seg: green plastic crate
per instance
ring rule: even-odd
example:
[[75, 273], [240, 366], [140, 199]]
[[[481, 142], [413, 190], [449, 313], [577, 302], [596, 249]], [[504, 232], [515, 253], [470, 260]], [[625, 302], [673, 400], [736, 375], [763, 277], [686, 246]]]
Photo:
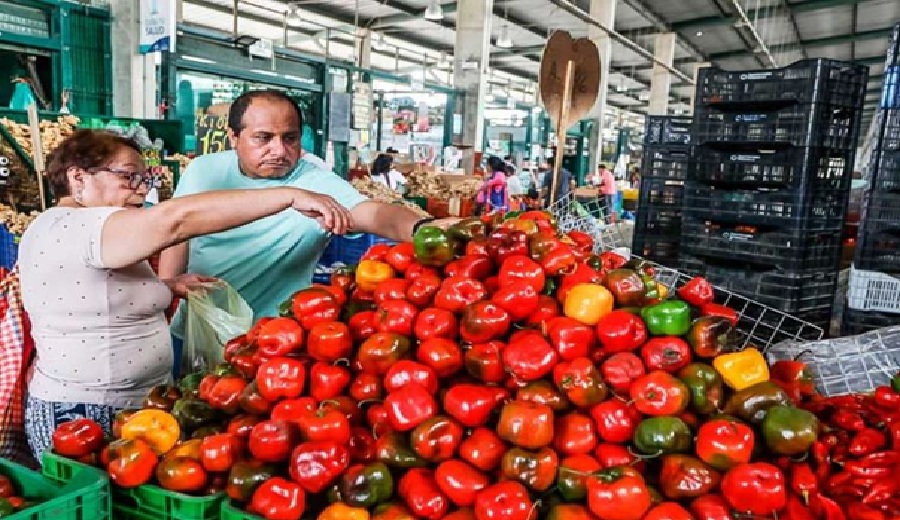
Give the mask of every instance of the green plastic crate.
[[65, 489], [73, 489], [86, 488], [87, 492], [78, 496], [81, 518], [85, 520], [100, 520], [110, 518], [111, 512], [111, 485], [107, 474], [102, 470], [61, 456], [48, 451], [42, 455], [42, 470], [43, 476], [55, 482], [63, 485]]
[[222, 506], [220, 520], [262, 520], [262, 517], [257, 516], [247, 512], [234, 504], [231, 500], [227, 500]]
[[103, 520], [110, 519], [110, 494], [109, 480], [102, 473], [87, 466], [83, 468], [74, 468], [70, 479], [62, 485], [49, 478], [6, 459], [0, 459], [0, 473], [8, 477], [26, 500], [37, 502], [34, 506], [7, 517], [6, 520]]
[[130, 489], [125, 489], [113, 487], [113, 512], [116, 519], [137, 520], [148, 520], [152, 519], [167, 520], [219, 520], [221, 506], [227, 496], [223, 493], [204, 497], [197, 497], [166, 490], [154, 485], [144, 485]]

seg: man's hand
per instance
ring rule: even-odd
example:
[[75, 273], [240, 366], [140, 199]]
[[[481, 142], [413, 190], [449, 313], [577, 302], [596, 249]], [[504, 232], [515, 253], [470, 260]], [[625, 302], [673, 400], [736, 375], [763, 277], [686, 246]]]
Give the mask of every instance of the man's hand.
[[204, 276], [190, 273], [176, 276], [175, 278], [163, 280], [176, 297], [181, 298], [186, 298], [189, 292], [207, 289], [212, 284], [221, 283], [220, 279], [213, 277]]
[[314, 219], [327, 231], [340, 235], [348, 233], [353, 227], [353, 220], [349, 211], [330, 196], [296, 188], [292, 206], [295, 210], [308, 217]]

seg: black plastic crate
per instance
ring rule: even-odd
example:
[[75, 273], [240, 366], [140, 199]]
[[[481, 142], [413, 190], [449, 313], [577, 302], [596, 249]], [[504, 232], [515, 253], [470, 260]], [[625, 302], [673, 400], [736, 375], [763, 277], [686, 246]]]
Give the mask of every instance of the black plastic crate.
[[641, 174], [641, 179], [654, 178], [680, 180], [687, 178], [690, 161], [690, 147], [684, 146], [644, 146]]
[[[864, 233], [892, 232], [900, 236], [900, 194], [886, 192], [872, 191], [868, 193], [862, 212], [862, 229]], [[897, 269], [900, 270], [900, 264]]]
[[900, 64], [888, 64], [885, 69], [880, 102], [880, 109], [900, 109]]
[[722, 287], [789, 314], [830, 309], [832, 305], [838, 276], [837, 270], [792, 271], [784, 270], [771, 266], [731, 262], [708, 257], [691, 255], [683, 251], [679, 256], [680, 269], [689, 274], [703, 276], [713, 284]]
[[900, 325], [900, 314], [896, 314], [855, 310], [856, 309], [845, 308], [842, 316], [841, 325], [841, 334], [845, 336], [862, 334], [874, 330], [886, 327], [896, 326]]
[[799, 61], [780, 69], [744, 71], [726, 71], [715, 67], [702, 69], [698, 72], [696, 105], [796, 102], [801, 103], [824, 103], [851, 108], [862, 108], [868, 77], [868, 67], [851, 63], [820, 58]]
[[635, 234], [642, 233], [653, 235], [670, 235], [674, 237], [679, 237], [681, 232], [681, 209], [661, 208], [649, 206], [643, 208], [639, 206], [635, 226]]
[[883, 152], [900, 151], [900, 108], [884, 110], [876, 114], [876, 117], [880, 117], [884, 126], [883, 132], [880, 139], [876, 144], [877, 149]]
[[682, 239], [681, 252], [736, 262], [745, 262], [776, 266], [782, 269], [794, 270], [809, 269], [837, 269], [842, 253], [842, 230], [840, 226], [834, 231], [807, 231], [799, 229], [734, 224], [697, 220], [685, 213], [682, 220]]
[[680, 180], [674, 180], [650, 178], [645, 178], [640, 180], [640, 190], [638, 202], [639, 211], [642, 206], [649, 206], [661, 209], [670, 209], [681, 210], [684, 196], [685, 182]]
[[724, 149], [735, 150], [765, 145], [779, 147], [792, 146], [826, 147], [844, 150], [856, 149], [862, 110], [825, 104], [795, 104], [778, 108], [768, 107], [744, 107], [708, 106], [695, 108], [694, 140], [697, 145], [716, 143]]
[[854, 259], [854, 266], [859, 269], [891, 273], [900, 272], [900, 234], [888, 231], [874, 232], [868, 232], [864, 222], [861, 226], [857, 241]]
[[680, 244], [680, 236], [666, 235], [649, 235], [642, 233], [635, 232], [632, 242], [632, 253], [641, 257], [661, 264], [670, 267], [676, 268], [677, 264]]
[[808, 180], [807, 186], [771, 188], [767, 187], [753, 188], [747, 187], [735, 188], [731, 186], [687, 181], [684, 191], [684, 208], [693, 215], [716, 221], [756, 225], [787, 226], [797, 228], [817, 228], [833, 229], [842, 226], [849, 197], [850, 179], [846, 178], [815, 182]]
[[889, 192], [900, 193], [900, 150], [892, 151], [882, 152], [874, 169], [871, 173], [872, 181], [872, 187], [875, 192]]
[[817, 147], [795, 147], [747, 150], [738, 152], [734, 151], [725, 151], [709, 146], [695, 146], [692, 153], [693, 168], [689, 172], [688, 180], [692, 180], [738, 186], [799, 186], [811, 180], [815, 182], [839, 179], [848, 179], [852, 178], [854, 152]]
[[685, 116], [646, 116], [645, 129], [644, 145], [689, 145], [691, 142], [691, 132], [692, 118]]

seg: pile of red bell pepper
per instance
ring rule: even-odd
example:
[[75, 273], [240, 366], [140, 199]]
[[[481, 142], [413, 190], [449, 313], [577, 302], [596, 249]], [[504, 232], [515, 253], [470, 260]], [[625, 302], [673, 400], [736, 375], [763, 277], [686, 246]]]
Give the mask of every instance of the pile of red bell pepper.
[[[894, 441], [885, 437], [890, 398], [830, 400], [816, 396], [810, 375], [802, 363], [783, 362], [770, 366], [755, 348], [733, 351], [737, 312], [715, 302], [715, 289], [700, 277], [674, 289], [657, 282], [653, 265], [609, 253], [594, 255], [591, 237], [579, 232], [560, 233], [548, 213], [529, 212], [509, 218], [467, 219], [446, 230], [424, 226], [410, 243], [372, 246], [357, 266], [335, 272], [330, 283], [300, 290], [281, 306], [281, 316], [264, 318], [225, 346], [225, 362], [206, 374], [189, 375], [175, 388], [155, 388], [140, 411], [119, 414], [117, 440], [107, 448], [91, 445], [98, 432], [83, 425], [64, 431], [82, 440], [66, 454], [77, 457], [99, 452], [116, 485], [131, 486], [154, 481], [169, 489], [197, 494], [224, 488], [232, 501], [267, 519], [477, 519], [721, 520], [737, 518], [841, 518], [870, 518], [892, 507], [896, 456]], [[841, 420], [853, 428], [820, 433]], [[841, 416], [856, 413], [859, 424]], [[844, 503], [845, 495], [864, 504]]]

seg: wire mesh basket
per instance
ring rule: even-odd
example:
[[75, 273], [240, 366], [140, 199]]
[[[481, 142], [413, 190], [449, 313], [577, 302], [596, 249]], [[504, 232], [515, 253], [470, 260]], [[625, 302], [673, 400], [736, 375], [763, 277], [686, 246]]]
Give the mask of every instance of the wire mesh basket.
[[[738, 321], [735, 327], [736, 334], [731, 338], [728, 346], [729, 350], [738, 350], [752, 346], [764, 352], [774, 345], [785, 341], [796, 342], [804, 342], [820, 340], [824, 335], [824, 330], [820, 327], [720, 287], [715, 287], [715, 303], [725, 305], [735, 310], [738, 315]], [[671, 268], [652, 263], [656, 272], [655, 276], [658, 281], [668, 287], [673, 292], [690, 280], [691, 276]]]
[[601, 203], [601, 199], [578, 197], [571, 193], [554, 202], [549, 209], [557, 220], [560, 231], [565, 232], [575, 230], [585, 232], [593, 238], [596, 252], [626, 248], [627, 245], [617, 225], [611, 222], [608, 209]]

